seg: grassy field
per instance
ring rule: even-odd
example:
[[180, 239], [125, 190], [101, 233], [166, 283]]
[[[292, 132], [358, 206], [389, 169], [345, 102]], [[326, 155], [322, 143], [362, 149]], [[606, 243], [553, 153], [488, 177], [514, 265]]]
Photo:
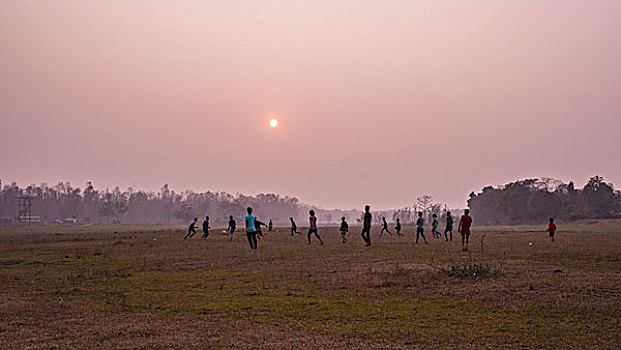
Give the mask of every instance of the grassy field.
[[319, 228], [326, 245], [307, 245], [305, 235], [291, 237], [285, 228], [269, 234], [256, 251], [250, 251], [244, 234], [237, 233], [232, 242], [217, 229], [207, 240], [183, 240], [184, 228], [130, 226], [0, 227], [0, 349], [102, 348], [131, 349], [327, 349], [331, 348], [364, 349], [620, 349], [621, 341], [621, 222], [584, 222], [579, 225], [560, 225], [556, 243], [550, 242], [541, 227], [474, 228], [469, 252], [462, 252], [458, 237], [452, 243], [428, 237], [429, 245], [413, 244], [412, 228], [406, 227], [406, 237], [378, 236], [376, 228], [372, 234], [373, 245], [366, 249], [355, 227], [346, 244], [341, 243], [336, 228]]

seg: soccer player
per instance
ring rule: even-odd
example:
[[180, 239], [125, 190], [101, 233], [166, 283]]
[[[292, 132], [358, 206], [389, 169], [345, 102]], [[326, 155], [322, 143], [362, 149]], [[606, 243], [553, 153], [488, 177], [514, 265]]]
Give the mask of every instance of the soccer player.
[[342, 243], [346, 243], [347, 239], [346, 236], [348, 232], [348, 224], [345, 217], [342, 217], [342, 219], [340, 227], [340, 231], [342, 239]]
[[450, 234], [450, 241], [452, 241], [453, 225], [453, 219], [449, 210], [446, 215], [446, 224], [444, 232], [445, 237], [446, 241], [449, 241], [449, 237], [447, 236], [447, 232], [451, 233]]
[[206, 216], [206, 217], [202, 224], [203, 235], [202, 235], [201, 239], [207, 239], [207, 238], [209, 235], [209, 228], [210, 230], [209, 221], [209, 216]]
[[321, 245], [323, 245], [323, 242], [321, 238], [318, 233], [317, 222], [317, 218], [315, 214], [314, 210], [310, 210], [309, 213], [310, 215], [309, 220], [309, 224], [310, 224], [307, 236], [309, 246], [311, 243], [311, 234], [315, 233], [314, 234], [319, 240]]
[[271, 220], [270, 218], [268, 225], [268, 232], [272, 232], [273, 228], [272, 218]]
[[370, 212], [370, 206], [366, 204], [365, 208], [365, 212], [363, 218], [363, 227], [361, 233], [361, 235], [363, 239], [366, 244], [366, 246], [370, 246], [371, 245], [370, 234], [372, 218], [372, 216]]
[[198, 218], [194, 218], [193, 222], [190, 224], [188, 228], [188, 232], [184, 238], [184, 240], [192, 237], [197, 233], [196, 228]]
[[398, 236], [404, 236], [401, 232], [401, 225], [400, 220], [398, 217], [396, 220], [396, 224], [395, 229]]
[[426, 245], [427, 244], [426, 237], [425, 239], [424, 232], [424, 221], [423, 214], [422, 212], [418, 212], [417, 227], [416, 244], [417, 244], [419, 240], [419, 236], [423, 236], [422, 237], [424, 241]]
[[235, 233], [236, 227], [236, 222], [231, 214], [229, 217], [228, 228], [229, 236], [230, 240], [232, 240], [233, 236], [234, 231]]
[[548, 230], [547, 228], [546, 232], [549, 232], [549, 237], [550, 237], [552, 242], [556, 241], [555, 240], [555, 233], [557, 228], [555, 224], [554, 223], [554, 218], [550, 218], [549, 221]]
[[295, 235], [293, 234], [295, 233], [300, 234], [302, 233], [297, 231], [297, 226], [293, 218], [291, 217], [290, 216], [291, 225], [291, 229], [290, 227], [291, 232], [291, 236]]
[[439, 226], [437, 215], [434, 213], [432, 216], [432, 234], [434, 238], [440, 238], [440, 235], [438, 231], [438, 224]]
[[250, 245], [251, 249], [257, 249], [257, 240], [256, 236], [257, 234], [255, 224], [256, 218], [253, 214], [252, 216], [252, 211], [253, 211], [251, 207], [248, 207], [247, 210], [248, 215], [245, 216], [244, 221], [245, 219], [246, 232], [248, 241]]
[[380, 233], [380, 237], [382, 235], [384, 231], [388, 232], [391, 236], [392, 234], [388, 229], [388, 225], [384, 216], [382, 216], [383, 226]]
[[263, 226], [267, 227], [268, 225], [260, 221], [255, 217], [255, 223], [256, 233], [257, 239], [261, 240], [261, 239], [265, 238], [265, 236], [261, 228], [261, 226]]
[[461, 233], [462, 239], [462, 250], [467, 252], [469, 241], [470, 234], [470, 230], [472, 223], [472, 218], [469, 214], [469, 209], [464, 209], [464, 215], [461, 216], [458, 227], [458, 232]]

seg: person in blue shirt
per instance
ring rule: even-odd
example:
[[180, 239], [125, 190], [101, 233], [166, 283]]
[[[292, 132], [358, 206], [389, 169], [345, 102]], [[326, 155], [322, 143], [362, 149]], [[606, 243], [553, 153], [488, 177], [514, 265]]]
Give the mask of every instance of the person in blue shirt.
[[184, 240], [192, 237], [197, 233], [196, 228], [198, 218], [194, 218], [193, 222], [190, 224], [188, 228], [188, 232], [184, 238]]
[[253, 211], [251, 207], [247, 207], [247, 214], [244, 218], [246, 229], [247, 238], [250, 245], [251, 249], [257, 249], [257, 236], [256, 238], [257, 231], [255, 225], [256, 218], [252, 213]]
[[423, 236], [422, 237], [424, 241], [426, 245], [427, 244], [426, 237], [425, 239], [424, 232], [424, 221], [423, 214], [422, 212], [418, 212], [417, 226], [417, 230], [416, 243], [417, 244], [419, 240], [419, 236]]
[[230, 215], [229, 218], [228, 228], [229, 236], [230, 240], [232, 240], [233, 236], [234, 231], [235, 233], [236, 227], [236, 223], [232, 215]]

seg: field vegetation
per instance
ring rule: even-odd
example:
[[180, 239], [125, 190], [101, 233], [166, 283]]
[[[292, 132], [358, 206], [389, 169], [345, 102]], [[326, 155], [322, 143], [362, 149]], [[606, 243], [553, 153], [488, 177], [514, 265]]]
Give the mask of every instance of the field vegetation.
[[621, 222], [595, 220], [560, 226], [556, 242], [550, 242], [540, 226], [475, 227], [469, 252], [462, 252], [458, 236], [451, 242], [428, 237], [429, 245], [413, 243], [412, 227], [405, 227], [406, 237], [372, 235], [373, 245], [367, 249], [354, 228], [347, 243], [342, 245], [336, 228], [319, 228], [326, 243], [307, 245], [305, 235], [290, 236], [286, 227], [267, 234], [256, 252], [250, 250], [244, 234], [237, 233], [232, 242], [217, 228], [207, 240], [183, 240], [184, 229], [160, 226], [118, 226], [0, 227], [0, 349], [52, 349], [56, 348], [179, 349], [317, 349], [338, 348], [377, 349], [526, 349], [621, 349]]

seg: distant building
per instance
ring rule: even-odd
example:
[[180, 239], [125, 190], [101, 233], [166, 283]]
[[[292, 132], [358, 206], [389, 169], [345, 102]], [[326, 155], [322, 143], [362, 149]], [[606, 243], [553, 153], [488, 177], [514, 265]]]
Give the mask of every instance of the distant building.
[[21, 223], [40, 223], [40, 216], [34, 216], [30, 215], [32, 216], [19, 216], [18, 221]]
[[12, 217], [0, 217], [0, 224], [10, 224], [14, 222], [14, 218]]

